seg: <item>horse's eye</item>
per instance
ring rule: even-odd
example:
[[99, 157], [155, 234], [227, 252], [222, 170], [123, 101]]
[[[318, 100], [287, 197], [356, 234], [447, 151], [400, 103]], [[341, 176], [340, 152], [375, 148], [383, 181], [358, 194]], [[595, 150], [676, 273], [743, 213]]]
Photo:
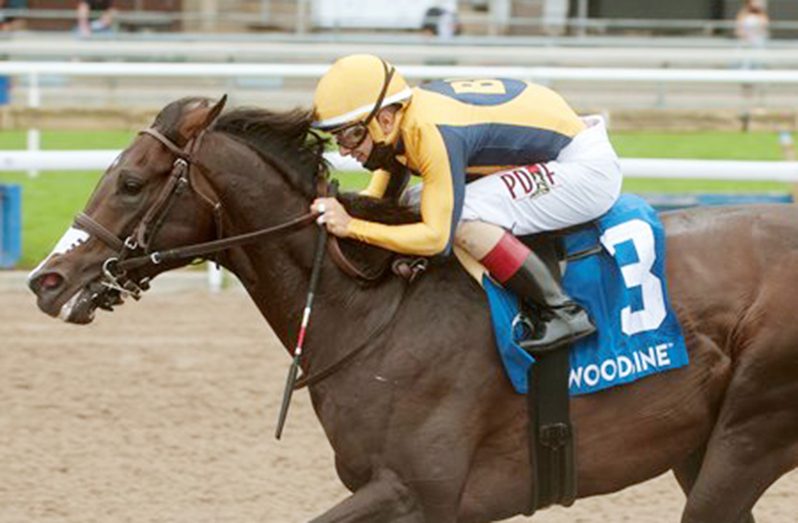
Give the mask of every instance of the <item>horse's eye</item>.
[[138, 180], [132, 179], [128, 179], [123, 182], [122, 186], [122, 190], [125, 195], [134, 196], [139, 194], [143, 188], [143, 184]]

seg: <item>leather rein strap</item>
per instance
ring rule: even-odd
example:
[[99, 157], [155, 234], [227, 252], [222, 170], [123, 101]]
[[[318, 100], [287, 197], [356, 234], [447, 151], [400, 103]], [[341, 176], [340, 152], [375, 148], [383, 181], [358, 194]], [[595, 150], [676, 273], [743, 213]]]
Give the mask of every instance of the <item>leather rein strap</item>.
[[368, 283], [373, 282], [381, 278], [382, 274], [378, 273], [373, 275], [368, 274], [362, 271], [349, 261], [342, 251], [339, 240], [335, 236], [331, 236], [328, 241], [328, 253], [336, 265], [346, 274], [351, 277]]
[[[335, 264], [348, 276], [366, 283], [371, 283], [379, 280], [382, 276], [381, 270], [374, 274], [367, 274], [351, 263], [342, 250], [338, 239], [335, 235], [330, 235], [327, 242], [327, 252]], [[328, 197], [328, 190], [329, 184], [325, 183], [322, 178], [317, 185], [317, 194], [324, 197]]]
[[271, 227], [227, 238], [161, 251], [156, 251], [149, 255], [129, 258], [118, 263], [121, 270], [127, 270], [144, 266], [148, 264], [159, 264], [164, 261], [194, 258], [226, 250], [230, 248], [252, 243], [268, 236], [283, 232], [287, 232], [300, 229], [312, 223], [318, 217], [318, 213], [306, 213], [287, 222]]

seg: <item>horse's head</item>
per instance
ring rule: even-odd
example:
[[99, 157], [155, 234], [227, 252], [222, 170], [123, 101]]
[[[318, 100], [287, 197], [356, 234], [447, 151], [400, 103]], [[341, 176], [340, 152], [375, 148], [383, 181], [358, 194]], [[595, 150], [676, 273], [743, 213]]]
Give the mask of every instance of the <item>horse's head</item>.
[[127, 296], [137, 297], [154, 275], [191, 261], [147, 265], [136, 269], [124, 270], [122, 261], [161, 248], [178, 246], [212, 239], [216, 233], [218, 200], [202, 174], [203, 166], [195, 161], [206, 130], [220, 114], [225, 102], [223, 98], [215, 104], [205, 99], [184, 99], [166, 106], [157, 117], [153, 126], [141, 132], [107, 170], [99, 182], [86, 207], [52, 252], [29, 276], [29, 287], [37, 295], [39, 308], [48, 314], [72, 323], [90, 323], [97, 307], [110, 310]]

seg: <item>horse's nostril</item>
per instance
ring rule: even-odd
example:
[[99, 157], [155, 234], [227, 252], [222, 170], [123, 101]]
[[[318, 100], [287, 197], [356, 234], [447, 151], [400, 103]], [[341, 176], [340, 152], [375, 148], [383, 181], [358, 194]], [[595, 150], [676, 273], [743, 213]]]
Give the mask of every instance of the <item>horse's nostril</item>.
[[62, 284], [64, 280], [62, 276], [56, 273], [52, 272], [43, 275], [37, 279], [37, 285], [41, 290], [48, 291], [52, 290], [58, 287]]

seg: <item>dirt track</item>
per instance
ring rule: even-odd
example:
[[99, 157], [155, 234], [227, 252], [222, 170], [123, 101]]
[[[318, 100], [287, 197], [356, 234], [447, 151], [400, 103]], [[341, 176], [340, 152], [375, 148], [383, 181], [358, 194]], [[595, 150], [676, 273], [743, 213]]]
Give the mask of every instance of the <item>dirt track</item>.
[[[274, 441], [273, 434], [288, 358], [247, 297], [237, 289], [212, 296], [203, 291], [151, 293], [139, 304], [128, 304], [112, 315], [100, 313], [97, 322], [87, 327], [68, 326], [39, 313], [29, 292], [0, 288], [0, 523], [33, 522], [244, 522], [289, 523], [307, 521], [347, 494], [333, 473], [332, 454], [303, 391], [296, 396], [282, 443]], [[678, 522], [683, 498], [670, 474], [618, 494], [581, 501], [567, 511], [555, 508], [532, 519], [542, 523], [626, 522], [649, 523]], [[759, 523], [793, 523], [798, 520], [798, 472], [773, 485], [755, 511]], [[521, 517], [508, 520], [514, 523], [530, 520]]]

